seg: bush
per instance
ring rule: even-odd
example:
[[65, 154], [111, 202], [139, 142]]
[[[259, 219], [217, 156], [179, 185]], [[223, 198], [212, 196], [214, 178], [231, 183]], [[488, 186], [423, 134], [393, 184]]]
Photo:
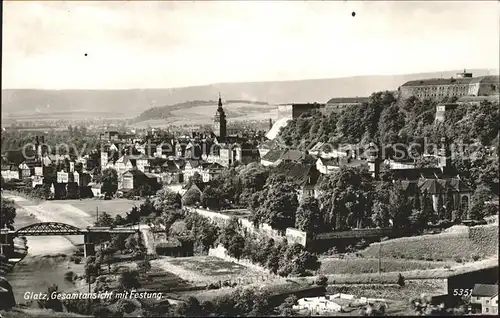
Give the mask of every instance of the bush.
[[133, 312], [136, 308], [134, 304], [128, 300], [126, 299], [121, 299], [118, 301], [117, 308], [118, 312], [129, 314]]
[[480, 258], [480, 256], [478, 255], [473, 255], [472, 257], [473, 261], [478, 261]]
[[320, 275], [317, 279], [315, 283], [317, 284], [315, 285], [321, 286], [325, 286], [325, 288], [328, 284], [328, 278], [326, 276], [322, 275]]
[[462, 263], [463, 261], [463, 259], [461, 257], [457, 256], [454, 258], [454, 261], [458, 263]]
[[73, 282], [74, 278], [74, 276], [75, 276], [73, 271], [69, 271], [64, 274], [64, 279], [68, 281]]
[[74, 255], [72, 257], [71, 255], [70, 261], [74, 262], [76, 264], [80, 264], [82, 259], [81, 257]]
[[404, 287], [405, 285], [405, 280], [404, 276], [403, 276], [400, 274], [398, 274], [398, 278], [397, 283], [400, 287]]

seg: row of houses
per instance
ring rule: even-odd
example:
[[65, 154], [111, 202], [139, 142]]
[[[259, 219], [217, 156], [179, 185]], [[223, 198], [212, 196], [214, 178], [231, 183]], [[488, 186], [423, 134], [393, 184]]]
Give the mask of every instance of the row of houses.
[[298, 195], [300, 199], [310, 196], [320, 197], [319, 185], [324, 176], [334, 173], [344, 166], [351, 167], [366, 165], [369, 171], [377, 178], [383, 164], [390, 170], [393, 178], [400, 181], [408, 197], [427, 192], [432, 198], [434, 209], [437, 210], [440, 198], [448, 195], [452, 197], [453, 209], [461, 209], [466, 212], [471, 201], [472, 190], [461, 180], [459, 175], [451, 166], [450, 160], [446, 158], [447, 150], [445, 142], [440, 152], [434, 156], [438, 159], [438, 167], [418, 168], [413, 161], [398, 161], [380, 158], [376, 152], [364, 151], [353, 151], [357, 145], [344, 149], [327, 149], [323, 143], [317, 143], [309, 152], [305, 152], [276, 146], [270, 150], [263, 148], [264, 154], [261, 159], [261, 164], [270, 167], [274, 172], [289, 176], [296, 180], [300, 186]]

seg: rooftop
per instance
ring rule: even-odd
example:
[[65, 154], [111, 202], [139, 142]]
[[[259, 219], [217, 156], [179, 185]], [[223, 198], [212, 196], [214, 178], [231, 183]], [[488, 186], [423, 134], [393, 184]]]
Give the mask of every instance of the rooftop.
[[441, 85], [460, 84], [470, 84], [473, 79], [474, 78], [432, 78], [434, 79], [429, 79], [419, 80], [409, 81], [403, 84], [402, 87], [421, 86]]
[[478, 297], [476, 296], [492, 297], [498, 294], [498, 285], [484, 284], [475, 284], [471, 295], [474, 296]]
[[331, 99], [327, 102], [327, 106], [328, 104], [339, 103], [364, 103], [369, 101], [369, 97], [336, 97]]

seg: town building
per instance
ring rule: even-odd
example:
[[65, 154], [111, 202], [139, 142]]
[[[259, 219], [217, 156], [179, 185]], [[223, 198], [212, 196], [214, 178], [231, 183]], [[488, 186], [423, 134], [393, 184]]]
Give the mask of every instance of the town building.
[[224, 138], [227, 136], [227, 130], [226, 132], [227, 124], [226, 115], [223, 109], [222, 104], [222, 100], [219, 92], [218, 107], [214, 118], [213, 131], [214, 133], [217, 137]]
[[315, 197], [315, 189], [316, 185], [320, 183], [320, 174], [315, 165], [302, 163], [291, 161], [283, 161], [271, 171], [272, 174], [283, 175], [288, 177], [292, 179], [298, 185], [297, 196], [299, 202], [308, 197]]
[[436, 122], [442, 122], [446, 120], [446, 114], [451, 110], [457, 109], [458, 105], [457, 103], [443, 103], [436, 105], [435, 123]]
[[298, 162], [305, 158], [306, 154], [304, 152], [297, 150], [277, 147], [266, 153], [266, 155], [261, 158], [261, 165], [269, 167], [274, 167], [278, 166], [281, 162], [286, 161]]
[[313, 110], [319, 110], [325, 106], [325, 104], [315, 103], [294, 103], [288, 104], [278, 105], [278, 119], [292, 119], [299, 118], [302, 114], [307, 113]]
[[369, 102], [369, 97], [337, 97], [331, 99], [327, 102], [325, 106], [320, 108], [320, 111], [326, 115], [332, 112], [340, 112], [345, 109], [352, 106], [362, 105]]
[[475, 284], [471, 294], [471, 300], [470, 300], [472, 307], [482, 314], [485, 315], [498, 315], [498, 284]]
[[438, 78], [418, 80], [409, 81], [403, 84], [399, 89], [400, 96], [404, 99], [414, 96], [420, 99], [426, 99], [441, 100], [447, 97], [482, 96], [497, 95], [500, 87], [499, 83], [500, 79], [499, 76], [491, 76], [473, 77], [473, 74], [465, 71], [462, 73], [458, 73], [456, 78]]

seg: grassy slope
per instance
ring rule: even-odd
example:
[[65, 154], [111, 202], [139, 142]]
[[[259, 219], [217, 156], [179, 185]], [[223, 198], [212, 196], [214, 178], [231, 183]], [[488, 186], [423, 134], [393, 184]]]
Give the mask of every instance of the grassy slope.
[[[137, 128], [143, 128], [148, 126], [161, 127], [168, 125], [196, 125], [211, 124], [217, 108], [217, 103], [206, 104], [200, 101], [200, 105], [191, 105], [178, 109], [171, 110], [166, 118], [151, 117], [146, 114], [141, 114], [142, 120], [132, 125]], [[229, 121], [253, 120], [260, 121], [271, 119], [276, 120], [278, 116], [277, 111], [277, 106], [273, 105], [261, 105], [241, 102], [224, 105], [225, 112]], [[167, 113], [170, 106], [165, 106], [165, 113]]]
[[92, 317], [78, 314], [65, 312], [55, 312], [51, 310], [39, 309], [24, 309], [16, 308], [10, 311], [0, 311], [0, 317], [7, 318], [34, 318], [57, 317]]
[[400, 238], [379, 243], [375, 243], [360, 253], [366, 257], [378, 257], [379, 249], [381, 257], [386, 258], [400, 258], [418, 260], [434, 260], [438, 261], [449, 260], [459, 260], [468, 261], [477, 256], [482, 257], [487, 256], [481, 254], [479, 249], [469, 238], [468, 233], [441, 233], [443, 234], [425, 235], [416, 237]]
[[[351, 274], [374, 273], [378, 271], [378, 258], [351, 258], [347, 259], [329, 258], [320, 259], [322, 264], [318, 274]], [[441, 262], [429, 261], [407, 260], [385, 258], [381, 260], [381, 272], [401, 272], [415, 270], [421, 270], [437, 268], [442, 268], [446, 266], [450, 267], [457, 264], [454, 262]]]

